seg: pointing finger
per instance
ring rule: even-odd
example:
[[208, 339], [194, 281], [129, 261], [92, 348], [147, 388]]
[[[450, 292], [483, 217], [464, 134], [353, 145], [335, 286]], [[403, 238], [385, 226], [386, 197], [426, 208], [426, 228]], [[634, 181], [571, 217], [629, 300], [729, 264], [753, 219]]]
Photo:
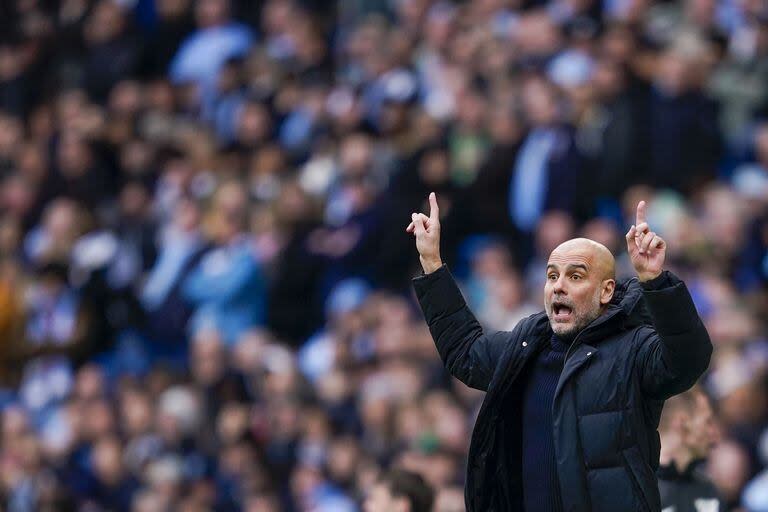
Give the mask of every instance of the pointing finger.
[[439, 221], [439, 207], [437, 203], [436, 195], [433, 191], [429, 195], [430, 212], [429, 219], [435, 221]]
[[647, 206], [645, 201], [640, 201], [637, 206], [636, 217], [636, 224], [639, 228], [639, 226], [647, 221], [646, 213], [646, 206]]

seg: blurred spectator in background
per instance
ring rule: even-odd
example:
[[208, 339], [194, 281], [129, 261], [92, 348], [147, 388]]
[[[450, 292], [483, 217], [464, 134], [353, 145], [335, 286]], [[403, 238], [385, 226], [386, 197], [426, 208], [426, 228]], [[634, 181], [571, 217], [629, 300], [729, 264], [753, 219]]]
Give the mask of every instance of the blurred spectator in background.
[[184, 276], [199, 260], [205, 249], [206, 244], [201, 231], [199, 207], [193, 200], [182, 198], [177, 203], [168, 225], [159, 235], [157, 260], [147, 274], [140, 297], [143, 306], [147, 314], [147, 335], [153, 344], [178, 345], [181, 350], [185, 339], [184, 331], [191, 312], [181, 293], [181, 286]]
[[163, 76], [168, 72], [169, 66], [180, 45], [194, 29], [194, 22], [191, 10], [192, 0], [159, 0], [152, 3], [156, 16], [152, 30], [146, 37], [142, 59], [142, 72], [149, 77]]
[[573, 190], [584, 183], [578, 154], [574, 145], [572, 130], [562, 124], [562, 102], [555, 88], [547, 82], [540, 79], [532, 79], [523, 85], [523, 100], [527, 120], [530, 124], [531, 130], [523, 141], [516, 159], [515, 168], [511, 181], [509, 202], [511, 215], [516, 227], [526, 233], [532, 232], [542, 216], [546, 211], [555, 209], [575, 213]]
[[23, 403], [31, 409], [38, 410], [65, 397], [70, 391], [73, 379], [72, 365], [84, 362], [86, 357], [94, 355], [90, 345], [94, 342], [89, 331], [90, 314], [77, 292], [67, 284], [67, 264], [52, 261], [41, 264], [35, 287], [29, 290], [28, 302], [26, 306], [27, 324], [24, 337], [17, 342], [19, 346], [15, 351], [16, 362], [24, 367], [20, 391]]
[[365, 503], [365, 512], [381, 512], [385, 511], [402, 512], [408, 512], [431, 511], [434, 498], [433, 490], [427, 485], [419, 475], [403, 470], [393, 470], [381, 478], [371, 492]]
[[648, 179], [657, 186], [670, 187], [686, 192], [692, 192], [694, 186], [715, 175], [720, 142], [718, 133], [716, 104], [702, 93], [701, 88], [706, 72], [702, 67], [706, 66], [705, 43], [695, 39], [691, 41], [685, 40], [666, 50], [659, 56], [650, 99], [648, 128], [650, 135]]
[[657, 472], [661, 496], [662, 509], [669, 509], [682, 512], [686, 511], [695, 512], [704, 508], [710, 510], [720, 510], [724, 508], [713, 485], [702, 470], [702, 466], [714, 445], [718, 442], [718, 429], [709, 398], [697, 387], [666, 401], [659, 427], [662, 450], [660, 457], [660, 465]]
[[215, 91], [215, 81], [221, 67], [229, 57], [244, 56], [251, 46], [253, 39], [253, 31], [245, 25], [238, 23], [231, 18], [231, 9], [230, 0], [199, 0], [194, 3], [194, 11], [197, 30], [184, 40], [170, 64], [169, 74], [174, 83], [194, 87], [192, 94], [196, 95], [204, 105], [212, 101]]
[[85, 47], [84, 65], [82, 70], [87, 90], [91, 97], [102, 102], [114, 85], [136, 71], [142, 49], [137, 42], [132, 39], [138, 36], [130, 32], [130, 12], [118, 3], [109, 1], [99, 1], [92, 9], [85, 20], [83, 28], [83, 36]]
[[192, 269], [183, 286], [183, 292], [188, 300], [196, 306], [191, 321], [192, 333], [204, 327], [211, 327], [220, 331], [228, 344], [233, 344], [241, 333], [250, 327], [261, 325], [264, 317], [264, 285], [259, 263], [256, 259], [252, 245], [246, 232], [247, 222], [247, 197], [244, 190], [238, 183], [231, 182], [225, 184], [214, 194], [212, 207], [208, 218], [211, 241], [215, 245], [204, 254], [196, 267]]

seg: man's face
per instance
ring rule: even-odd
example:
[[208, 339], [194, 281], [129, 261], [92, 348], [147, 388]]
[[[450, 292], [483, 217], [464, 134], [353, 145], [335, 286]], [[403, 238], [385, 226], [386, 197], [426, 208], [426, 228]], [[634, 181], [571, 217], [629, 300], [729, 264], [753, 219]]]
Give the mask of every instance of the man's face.
[[545, 289], [545, 310], [555, 334], [567, 340], [573, 339], [579, 332], [601, 314], [603, 306], [609, 302], [613, 294], [614, 284], [613, 279], [607, 279], [606, 264], [608, 255], [601, 254], [588, 244], [575, 244], [571, 242], [563, 244], [553, 251], [548, 262]]
[[400, 497], [396, 497], [392, 495], [389, 489], [385, 484], [379, 483], [374, 486], [368, 496], [364, 504], [364, 512], [409, 512], [410, 508], [406, 499]]

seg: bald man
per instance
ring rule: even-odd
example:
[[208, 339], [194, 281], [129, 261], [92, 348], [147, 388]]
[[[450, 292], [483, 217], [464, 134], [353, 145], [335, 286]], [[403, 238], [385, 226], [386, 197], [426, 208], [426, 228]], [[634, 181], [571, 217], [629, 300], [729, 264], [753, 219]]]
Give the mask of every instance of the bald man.
[[647, 225], [645, 202], [638, 203], [636, 222], [626, 234], [627, 248], [637, 277], [624, 282], [616, 282], [614, 257], [607, 248], [589, 239], [574, 239], [563, 243], [551, 253], [546, 269], [544, 311], [521, 320], [511, 332], [484, 333], [440, 257], [440, 219], [436, 196], [429, 194], [430, 214], [414, 213], [407, 231], [414, 234], [424, 274], [413, 280], [417, 296], [440, 355], [449, 372], [468, 386], [487, 392], [472, 433], [464, 498], [469, 512], [597, 512], [660, 511], [660, 497], [655, 472], [659, 464], [660, 445], [657, 430], [664, 400], [690, 388], [707, 368], [713, 348], [684, 283], [664, 268], [666, 242]]

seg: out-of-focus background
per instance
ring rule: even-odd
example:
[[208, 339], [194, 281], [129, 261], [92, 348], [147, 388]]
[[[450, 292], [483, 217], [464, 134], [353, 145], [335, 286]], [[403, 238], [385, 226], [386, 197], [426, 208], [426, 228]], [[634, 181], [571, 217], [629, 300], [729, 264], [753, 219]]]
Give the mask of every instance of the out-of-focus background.
[[713, 398], [722, 433], [706, 468], [732, 509], [768, 511], [768, 342], [768, 7], [763, 0], [480, 0], [460, 2], [421, 0], [3, 0], [0, 4], [0, 491], [8, 511], [86, 510], [354, 511], [381, 469], [399, 465], [419, 472], [438, 489], [437, 512], [463, 511], [462, 482], [470, 431], [482, 396], [447, 377], [411, 293], [410, 278], [421, 272], [413, 241], [405, 231], [411, 212], [424, 209], [427, 192], [436, 190], [443, 214], [443, 256], [461, 282], [473, 310], [487, 329], [507, 329], [542, 306], [543, 262], [554, 245], [573, 236], [589, 236], [615, 250], [623, 277], [631, 274], [622, 240], [639, 199], [648, 199], [650, 223], [668, 242], [669, 267], [686, 280], [717, 349], [702, 385]]

